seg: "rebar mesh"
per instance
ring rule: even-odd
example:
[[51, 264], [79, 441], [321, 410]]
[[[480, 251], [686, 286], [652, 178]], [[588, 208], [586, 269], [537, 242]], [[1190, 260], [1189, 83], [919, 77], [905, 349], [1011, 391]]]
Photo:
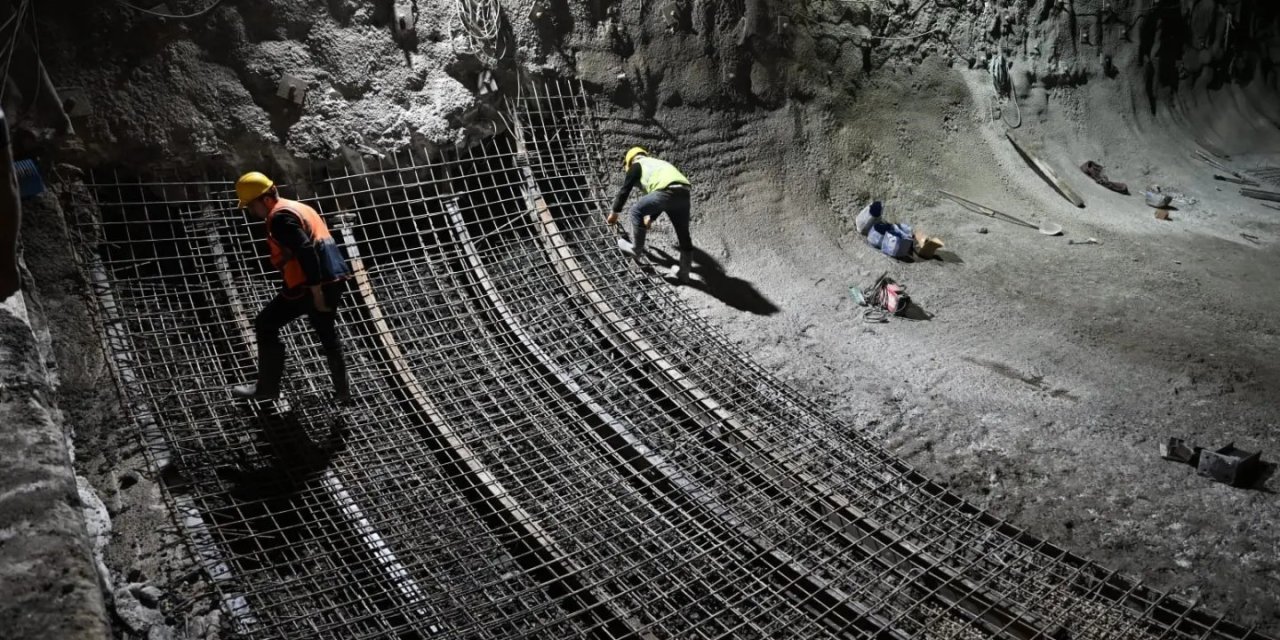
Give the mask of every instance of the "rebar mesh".
[[324, 213], [357, 272], [340, 318], [357, 399], [354, 408], [329, 404], [324, 358], [304, 321], [286, 330], [291, 374], [278, 403], [235, 402], [226, 388], [254, 376], [254, 315], [276, 290], [259, 226], [234, 211], [227, 181], [150, 181], [96, 172], [87, 184], [99, 213], [73, 223], [125, 404], [158, 470], [169, 470], [166, 496], [238, 632], [250, 637], [615, 638], [1264, 638], [1260, 634], [1118, 576], [980, 511], [926, 479], [763, 370], [681, 302], [658, 278], [626, 267], [602, 218], [601, 148], [583, 92], [568, 82], [536, 82], [511, 105], [507, 130], [479, 145], [426, 155], [416, 150], [319, 176], [300, 195]]

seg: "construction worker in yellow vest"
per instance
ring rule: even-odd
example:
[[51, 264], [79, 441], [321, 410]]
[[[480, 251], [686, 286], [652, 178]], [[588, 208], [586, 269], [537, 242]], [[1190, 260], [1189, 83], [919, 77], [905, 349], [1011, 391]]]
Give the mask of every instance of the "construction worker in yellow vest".
[[285, 348], [278, 336], [286, 324], [306, 314], [325, 352], [338, 403], [345, 404], [350, 401], [350, 390], [342, 348], [336, 326], [337, 313], [346, 285], [352, 273], [321, 216], [311, 207], [302, 203], [281, 198], [272, 180], [262, 173], [250, 172], [241, 177], [235, 187], [240, 206], [256, 219], [264, 221], [271, 262], [282, 274], [284, 287], [258, 315], [254, 322], [259, 354], [257, 383], [234, 386], [231, 393], [239, 398], [274, 399], [278, 397], [285, 364]]
[[633, 258], [640, 267], [646, 266], [645, 241], [647, 231], [655, 220], [665, 212], [671, 220], [679, 241], [680, 262], [676, 276], [682, 282], [689, 282], [693, 247], [690, 235], [690, 182], [677, 168], [669, 163], [649, 156], [647, 151], [640, 147], [632, 147], [624, 156], [625, 181], [614, 201], [612, 211], [605, 220], [610, 225], [615, 225], [633, 187], [639, 186], [644, 194], [631, 208], [629, 217], [632, 230]]

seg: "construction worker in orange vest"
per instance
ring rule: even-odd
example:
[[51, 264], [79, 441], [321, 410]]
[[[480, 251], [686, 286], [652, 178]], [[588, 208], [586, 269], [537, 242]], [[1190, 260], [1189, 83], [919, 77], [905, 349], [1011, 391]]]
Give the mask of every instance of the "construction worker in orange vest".
[[671, 220], [679, 242], [680, 259], [678, 267], [673, 274], [683, 283], [689, 282], [691, 273], [691, 259], [693, 248], [690, 233], [690, 181], [674, 165], [650, 156], [642, 147], [632, 147], [624, 156], [624, 183], [615, 198], [611, 212], [606, 218], [607, 225], [615, 225], [633, 188], [640, 187], [644, 195], [631, 208], [629, 217], [632, 229], [633, 260], [642, 268], [648, 265], [645, 249], [646, 234], [653, 222], [665, 212]]
[[258, 382], [233, 387], [232, 394], [239, 398], [272, 399], [278, 398], [285, 361], [285, 349], [278, 335], [284, 326], [302, 315], [306, 314], [324, 349], [334, 385], [336, 401], [346, 405], [350, 400], [350, 389], [341, 344], [336, 327], [337, 313], [351, 270], [320, 215], [306, 204], [281, 198], [272, 180], [262, 173], [250, 172], [242, 176], [235, 185], [240, 205], [253, 217], [265, 221], [271, 263], [282, 272], [285, 287], [259, 314], [254, 322], [259, 353]]

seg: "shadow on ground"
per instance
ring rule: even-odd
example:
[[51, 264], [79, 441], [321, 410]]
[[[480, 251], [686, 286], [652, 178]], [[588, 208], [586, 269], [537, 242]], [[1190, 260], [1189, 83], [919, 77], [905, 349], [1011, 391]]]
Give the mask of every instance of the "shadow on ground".
[[[774, 315], [781, 309], [765, 297], [748, 281], [728, 275], [720, 264], [699, 248], [693, 250], [693, 272], [696, 277], [683, 285], [702, 291], [714, 297], [732, 308], [758, 315]], [[663, 250], [651, 248], [647, 252], [654, 263], [665, 270], [677, 265], [678, 259]]]
[[329, 416], [326, 436], [318, 443], [311, 438], [306, 427], [295, 412], [290, 411], [282, 414], [266, 413], [258, 416], [257, 431], [263, 442], [261, 459], [255, 461], [243, 460], [219, 468], [217, 473], [241, 491], [260, 492], [269, 487], [288, 493], [329, 467], [334, 456], [344, 448], [347, 430], [344, 418], [340, 415]]

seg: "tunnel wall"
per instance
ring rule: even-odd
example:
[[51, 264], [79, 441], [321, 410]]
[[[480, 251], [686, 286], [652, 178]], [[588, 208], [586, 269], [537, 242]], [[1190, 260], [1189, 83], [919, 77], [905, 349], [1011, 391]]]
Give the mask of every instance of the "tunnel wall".
[[[19, 293], [0, 304], [0, 470], [0, 556], [0, 617], [6, 638], [97, 640], [109, 636], [101, 586], [91, 550], [82, 500], [46, 359], [49, 355], [46, 332], [38, 305], [28, 305], [26, 294]], [[100, 529], [107, 523], [99, 519], [94, 525]], [[30, 274], [25, 277], [30, 293]], [[43, 345], [37, 333], [45, 335]]]

